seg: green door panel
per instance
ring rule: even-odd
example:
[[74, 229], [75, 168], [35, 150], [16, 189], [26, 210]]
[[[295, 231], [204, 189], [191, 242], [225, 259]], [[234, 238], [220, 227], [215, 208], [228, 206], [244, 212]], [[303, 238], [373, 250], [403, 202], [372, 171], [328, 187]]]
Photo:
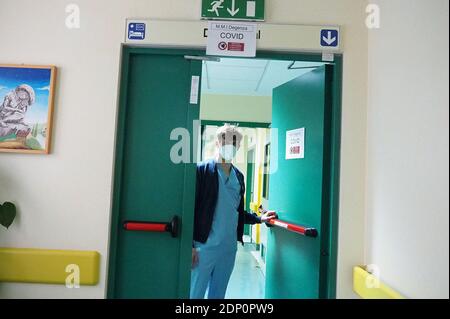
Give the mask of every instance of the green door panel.
[[[266, 298], [318, 298], [326, 294], [323, 283], [328, 272], [321, 260], [321, 251], [327, 254], [328, 227], [321, 227], [327, 219], [328, 197], [323, 190], [329, 182], [328, 170], [323, 168], [327, 165], [329, 142], [326, 136], [329, 128], [330, 103], [329, 98], [329, 73], [325, 66], [314, 70], [278, 87], [273, 90], [272, 128], [278, 128], [278, 154], [271, 152], [270, 164], [278, 162], [278, 169], [270, 175], [269, 198], [270, 209], [278, 211], [279, 219], [296, 224], [316, 228], [319, 234], [317, 238], [306, 237], [277, 227], [270, 228], [268, 236], [268, 245], [266, 271]], [[305, 155], [303, 159], [285, 159], [286, 131], [305, 127]], [[274, 145], [276, 136], [272, 135], [271, 145]]]
[[[177, 141], [170, 141], [171, 131], [176, 128], [187, 128], [192, 137], [192, 121], [198, 118], [198, 105], [189, 104], [191, 75], [201, 75], [201, 62], [186, 60], [180, 51], [179, 55], [160, 53], [126, 53], [123, 68], [127, 75], [121, 85], [126, 87], [125, 92], [120, 92], [127, 97], [122, 103], [122, 111], [119, 115], [123, 127], [119, 127], [117, 152], [121, 152], [116, 159], [115, 185], [121, 185], [115, 189], [113, 225], [112, 232], [115, 236], [111, 241], [111, 249], [113, 258], [110, 263], [108, 296], [116, 298], [187, 298], [189, 294], [190, 271], [195, 182], [195, 164], [173, 163], [170, 157], [170, 149]], [[175, 214], [181, 218], [181, 230], [178, 238], [172, 238], [169, 233], [154, 233], [122, 230], [122, 225], [125, 220], [142, 221], [169, 222]]]

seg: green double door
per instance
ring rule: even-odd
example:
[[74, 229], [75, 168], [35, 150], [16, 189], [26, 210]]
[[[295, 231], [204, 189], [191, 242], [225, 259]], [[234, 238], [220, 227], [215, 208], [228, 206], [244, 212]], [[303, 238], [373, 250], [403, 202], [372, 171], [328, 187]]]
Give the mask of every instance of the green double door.
[[[277, 129], [279, 134], [272, 130], [271, 135], [272, 151], [270, 161], [273, 171], [270, 177], [269, 196], [269, 208], [277, 211], [281, 220], [297, 225], [316, 228], [319, 237], [306, 237], [282, 228], [272, 227], [268, 235], [266, 266], [266, 298], [328, 298], [328, 274], [330, 246], [329, 239], [329, 194], [327, 190], [330, 184], [329, 167], [331, 103], [330, 69], [326, 66], [318, 68], [278, 87], [273, 90], [272, 129]], [[301, 138], [301, 134], [295, 134], [299, 128], [304, 130], [303, 156], [298, 152], [296, 139]], [[272, 147], [278, 142], [278, 153]], [[286, 156], [287, 152], [295, 156]]]
[[[192, 52], [139, 49], [125, 48], [123, 54], [120, 100], [116, 149], [114, 197], [110, 243], [110, 255], [108, 277], [108, 298], [187, 298], [189, 294], [195, 183], [195, 165], [192, 158], [193, 120], [198, 119], [199, 104], [191, 104], [191, 85], [193, 75], [201, 77], [201, 62], [187, 59], [183, 55]], [[175, 215], [179, 218], [180, 223], [176, 238], [167, 232], [157, 232], [124, 230], [125, 221], [142, 222], [170, 222]], [[176, 163], [185, 155], [191, 163]]]
[[[113, 208], [112, 212], [107, 290], [109, 298], [187, 298], [189, 294], [196, 169], [193, 156], [196, 144], [193, 123], [199, 116], [199, 104], [192, 104], [191, 87], [193, 77], [201, 77], [201, 61], [186, 59], [184, 55], [200, 55], [198, 51], [133, 48], [124, 48], [122, 64], [114, 178]], [[270, 228], [268, 236], [268, 249], [266, 257], [266, 298], [315, 298], [327, 296], [329, 240], [329, 222], [327, 186], [329, 182], [329, 131], [330, 124], [329, 71], [323, 66], [275, 89], [273, 93], [273, 119], [272, 128], [278, 128], [278, 152], [272, 147], [270, 164], [277, 163], [277, 171], [270, 176], [270, 208], [277, 211], [281, 220], [316, 228], [319, 234], [317, 238], [305, 237], [277, 227]], [[305, 158], [285, 160], [285, 141], [286, 131], [305, 127]], [[175, 216], [179, 217], [180, 223], [176, 238], [167, 232], [157, 232], [126, 230], [123, 225], [126, 221], [167, 223]], [[189, 163], [177, 163], [181, 150], [188, 153]]]

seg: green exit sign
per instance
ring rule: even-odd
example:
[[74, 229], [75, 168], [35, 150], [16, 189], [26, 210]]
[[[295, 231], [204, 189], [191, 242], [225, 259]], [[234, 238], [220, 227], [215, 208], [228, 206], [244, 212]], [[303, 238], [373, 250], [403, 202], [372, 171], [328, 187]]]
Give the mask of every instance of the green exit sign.
[[238, 20], [264, 21], [265, 5], [265, 0], [202, 0], [202, 19]]

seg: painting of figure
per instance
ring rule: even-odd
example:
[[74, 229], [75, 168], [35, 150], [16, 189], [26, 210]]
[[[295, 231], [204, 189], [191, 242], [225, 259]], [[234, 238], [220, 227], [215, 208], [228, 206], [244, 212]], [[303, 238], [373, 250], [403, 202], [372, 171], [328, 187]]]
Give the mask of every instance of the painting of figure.
[[56, 73], [56, 67], [52, 66], [0, 65], [0, 152], [40, 153], [44, 153], [48, 154], [50, 150], [51, 130], [53, 107], [54, 86]]

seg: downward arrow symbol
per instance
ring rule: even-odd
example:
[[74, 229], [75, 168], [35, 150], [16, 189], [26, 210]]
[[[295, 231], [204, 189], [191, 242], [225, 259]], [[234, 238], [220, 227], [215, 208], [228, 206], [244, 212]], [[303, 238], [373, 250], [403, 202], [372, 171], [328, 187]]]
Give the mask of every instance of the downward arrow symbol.
[[235, 0], [232, 0], [232, 6], [231, 10], [230, 8], [227, 8], [227, 11], [231, 14], [229, 15], [234, 16], [239, 12], [239, 8], [236, 9], [235, 6]]
[[329, 45], [330, 45], [336, 41], [336, 37], [332, 37], [332, 35], [331, 31], [328, 31], [327, 33], [327, 37], [323, 36], [322, 37], [323, 41]]

